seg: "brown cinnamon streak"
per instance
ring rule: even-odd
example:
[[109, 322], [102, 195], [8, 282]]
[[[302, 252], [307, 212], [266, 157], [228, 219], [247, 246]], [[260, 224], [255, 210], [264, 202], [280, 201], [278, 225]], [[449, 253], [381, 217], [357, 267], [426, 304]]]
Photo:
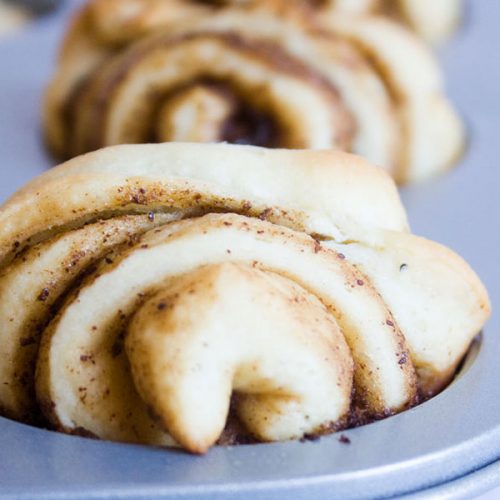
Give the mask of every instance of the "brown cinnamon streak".
[[[276, 44], [259, 40], [250, 40], [232, 32], [221, 33], [205, 32], [198, 32], [177, 36], [154, 35], [130, 48], [101, 66], [101, 71], [96, 73], [86, 81], [67, 103], [68, 124], [70, 129], [74, 123], [75, 110], [79, 103], [74, 103], [74, 98], [78, 101], [85, 98], [90, 88], [95, 88], [86, 104], [89, 108], [85, 112], [90, 114], [93, 126], [89, 128], [81, 151], [73, 151], [69, 156], [98, 149], [104, 146], [103, 133], [108, 111], [108, 107], [114, 93], [131, 70], [151, 51], [164, 47], [172, 47], [190, 40], [205, 39], [218, 40], [228, 45], [231, 49], [243, 52], [250, 58], [263, 61], [285, 73], [309, 82], [323, 92], [329, 95], [333, 105], [343, 115], [341, 121], [344, 125], [337, 138], [339, 143], [347, 145], [351, 142], [355, 129], [353, 118], [343, 105], [337, 89], [321, 75], [288, 54]], [[211, 81], [225, 94], [230, 93], [238, 102], [234, 113], [222, 128], [220, 140], [232, 143], [247, 144], [271, 147], [286, 147], [285, 133], [281, 128], [278, 120], [271, 115], [272, 111], [257, 109], [246, 102], [244, 92], [233, 89], [230, 82], [215, 81], [207, 75], [192, 83]], [[151, 99], [161, 102], [181, 89], [175, 87], [164, 94], [151, 95]], [[154, 124], [152, 122], [149, 135], [143, 142], [155, 142]], [[99, 81], [99, 86], [95, 85], [96, 77]]]

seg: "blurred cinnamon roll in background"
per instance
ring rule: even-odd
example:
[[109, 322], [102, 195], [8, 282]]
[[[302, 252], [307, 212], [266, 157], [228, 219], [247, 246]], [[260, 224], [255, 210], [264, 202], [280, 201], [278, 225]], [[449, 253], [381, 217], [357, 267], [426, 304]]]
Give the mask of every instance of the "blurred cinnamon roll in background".
[[64, 0], [0, 0], [0, 36], [13, 33], [20, 29], [37, 18], [55, 12], [64, 2]]
[[233, 6], [254, 5], [258, 4], [262, 7], [274, 8], [277, 3], [287, 7], [299, 6], [311, 9], [320, 22], [327, 22], [329, 16], [341, 13], [354, 16], [375, 14], [387, 16], [410, 27], [426, 40], [433, 43], [441, 42], [449, 37], [457, 27], [460, 22], [462, 14], [462, 0], [456, 0], [362, 0], [192, 0], [91, 0], [92, 15], [100, 37], [110, 43], [119, 43], [144, 34], [156, 27], [165, 26], [200, 15], [209, 15], [218, 10]]
[[383, 17], [347, 14], [347, 4], [363, 10], [374, 2], [324, 4], [322, 8], [275, 0], [271, 2], [197, 2], [156, 0], [112, 1], [92, 1], [76, 16], [64, 42], [57, 71], [46, 95], [44, 119], [47, 142], [52, 152], [59, 158], [68, 158], [108, 145], [131, 143], [182, 141], [243, 143], [276, 148], [340, 149], [357, 153], [384, 167], [401, 183], [423, 180], [444, 170], [460, 157], [464, 141], [464, 131], [461, 121], [444, 95], [441, 71], [427, 46], [403, 27]]
[[28, 23], [30, 19], [28, 12], [25, 9], [0, 1], [0, 37], [14, 32]]
[[457, 28], [461, 21], [462, 15], [462, 0], [358, 0], [325, 0], [318, 2], [304, 0], [309, 4], [315, 5], [323, 21], [331, 15], [335, 16], [338, 12], [357, 15], [376, 14], [386, 16], [408, 26], [427, 41], [434, 44], [440, 43], [448, 39]]

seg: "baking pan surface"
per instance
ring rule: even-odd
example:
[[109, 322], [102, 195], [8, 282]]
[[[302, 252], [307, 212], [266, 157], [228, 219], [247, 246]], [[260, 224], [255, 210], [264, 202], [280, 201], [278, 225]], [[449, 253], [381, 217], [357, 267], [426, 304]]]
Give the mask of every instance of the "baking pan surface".
[[[470, 495], [492, 486], [499, 473], [496, 461], [500, 456], [500, 318], [495, 309], [500, 302], [500, 139], [500, 102], [499, 97], [500, 66], [494, 62], [500, 44], [500, 2], [475, 1], [470, 7], [468, 21], [455, 40], [442, 49], [440, 55], [446, 70], [449, 92], [468, 122], [471, 143], [459, 167], [444, 176], [426, 184], [404, 189], [402, 193], [414, 232], [444, 243], [459, 252], [475, 269], [490, 291], [494, 312], [460, 377], [444, 392], [421, 406], [389, 419], [345, 432], [351, 444], [342, 443], [335, 434], [314, 442], [257, 445], [213, 449], [205, 457], [193, 457], [181, 452], [96, 441], [37, 429], [0, 418], [0, 499], [9, 497], [28, 498], [194, 498], [254, 499], [359, 498], [420, 492], [422, 496], [433, 490], [458, 497], [462, 484]], [[39, 110], [43, 89], [54, 67], [54, 59], [67, 15], [76, 2], [67, 2], [68, 9], [0, 42], [0, 197], [2, 201], [30, 178], [42, 172], [51, 165], [41, 142]]]

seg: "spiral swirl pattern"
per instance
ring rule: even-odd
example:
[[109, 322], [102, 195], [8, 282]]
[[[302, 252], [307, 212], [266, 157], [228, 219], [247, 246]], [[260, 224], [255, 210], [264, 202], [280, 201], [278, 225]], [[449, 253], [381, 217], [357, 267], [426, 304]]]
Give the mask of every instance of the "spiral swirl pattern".
[[243, 426], [240, 438], [273, 441], [325, 433], [399, 412], [440, 391], [450, 381], [469, 344], [489, 316], [488, 293], [468, 265], [449, 250], [410, 234], [394, 184], [386, 174], [353, 156], [335, 152], [288, 151], [239, 146], [174, 144], [119, 146], [74, 159], [32, 181], [0, 209], [0, 356], [0, 407], [9, 417], [33, 422], [39, 407], [51, 426], [62, 431], [113, 440], [160, 445], [178, 445], [200, 454], [221, 439], [227, 442], [227, 421]]
[[240, 143], [271, 147], [323, 149], [332, 148], [355, 152], [386, 168], [401, 183], [422, 180], [446, 169], [457, 159], [463, 147], [464, 131], [460, 120], [444, 96], [440, 71], [429, 49], [402, 27], [378, 17], [323, 16], [327, 30], [298, 9], [284, 10], [278, 2], [266, 7], [258, 5], [218, 9], [217, 13], [156, 30], [153, 35], [137, 35], [117, 45], [102, 41], [95, 33], [98, 28], [90, 6], [77, 17], [65, 43], [58, 72], [46, 95], [45, 126], [48, 144], [56, 155], [67, 158], [105, 146], [124, 143], [187, 141]]

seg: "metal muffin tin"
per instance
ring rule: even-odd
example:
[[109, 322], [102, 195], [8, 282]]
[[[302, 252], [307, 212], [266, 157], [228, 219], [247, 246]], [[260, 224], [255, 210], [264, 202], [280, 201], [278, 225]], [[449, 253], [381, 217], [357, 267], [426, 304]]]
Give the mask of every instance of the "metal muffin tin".
[[[182, 452], [97, 441], [40, 430], [0, 418], [0, 498], [74, 499], [79, 498], [169, 498], [274, 499], [369, 498], [408, 494], [415, 498], [470, 496], [495, 486], [500, 480], [500, 384], [500, 317], [495, 311], [480, 340], [474, 347], [461, 374], [449, 388], [425, 404], [397, 416], [363, 427], [346, 431], [350, 444], [340, 442], [337, 434], [313, 442], [257, 445], [213, 449], [204, 457], [193, 457]], [[471, 139], [470, 146], [460, 166], [445, 176], [426, 184], [404, 189], [402, 194], [415, 232], [439, 241], [455, 249], [468, 260], [488, 286], [494, 308], [500, 301], [500, 170], [496, 164], [500, 156], [500, 102], [499, 96], [500, 65], [495, 65], [496, 51], [500, 44], [500, 2], [476, 1], [470, 10], [469, 21], [457, 38], [439, 54], [446, 68], [449, 92], [468, 121]], [[67, 10], [14, 37], [0, 41], [0, 196], [2, 200], [32, 176], [43, 171], [50, 163], [41, 146], [38, 113], [41, 92], [53, 67], [53, 60]]]

